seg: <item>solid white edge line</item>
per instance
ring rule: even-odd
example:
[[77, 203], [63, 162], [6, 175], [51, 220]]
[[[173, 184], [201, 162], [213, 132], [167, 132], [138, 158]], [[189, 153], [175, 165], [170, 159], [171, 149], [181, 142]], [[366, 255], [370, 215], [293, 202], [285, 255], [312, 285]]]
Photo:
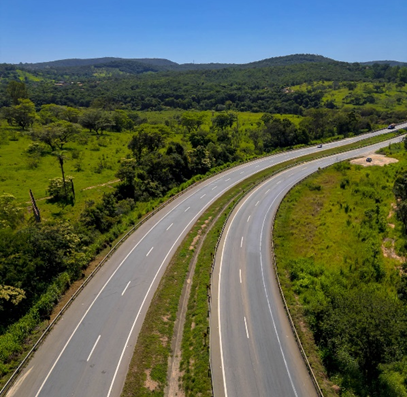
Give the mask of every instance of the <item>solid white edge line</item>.
[[129, 286], [131, 282], [132, 281], [129, 281], [123, 291], [121, 295], [122, 296], [123, 296]]
[[246, 318], [244, 315], [244, 319], [246, 334], [248, 340], [249, 338], [249, 336], [247, 324]]
[[93, 353], [93, 352], [101, 337], [101, 335], [99, 335], [89, 355], [86, 361], [88, 362]]
[[151, 248], [146, 255], [147, 258], [151, 252], [154, 248], [155, 247], [151, 247]]
[[[296, 391], [288, 365], [282, 346], [278, 333], [276, 325], [269, 298], [265, 282], [263, 266], [262, 253], [262, 242], [265, 223], [267, 216], [265, 216], [263, 220], [260, 237], [260, 261], [262, 276], [263, 286], [267, 302], [270, 315], [272, 320], [273, 326], [280, 350], [289, 379], [294, 393], [296, 397], [298, 397], [297, 391]], [[272, 207], [277, 199], [283, 192], [282, 190], [275, 198], [269, 207], [266, 213], [267, 214], [269, 213]]]
[[171, 226], [170, 224], [166, 230], [167, 232], [173, 225], [173, 223], [171, 223]]

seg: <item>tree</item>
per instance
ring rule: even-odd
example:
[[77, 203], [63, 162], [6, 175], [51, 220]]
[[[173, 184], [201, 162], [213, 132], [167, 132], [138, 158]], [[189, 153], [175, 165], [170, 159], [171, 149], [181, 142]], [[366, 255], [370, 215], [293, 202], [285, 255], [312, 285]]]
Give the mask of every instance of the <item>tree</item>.
[[407, 199], [407, 174], [405, 173], [406, 174], [399, 175], [396, 179], [393, 186], [393, 192], [397, 199], [399, 199], [402, 201], [406, 201]]
[[181, 115], [180, 124], [186, 128], [190, 134], [193, 131], [197, 131], [204, 121], [205, 115], [201, 113], [191, 112], [186, 112]]
[[19, 103], [19, 99], [24, 99], [28, 98], [27, 88], [26, 87], [25, 83], [21, 82], [14, 81], [10, 81], [8, 85], [6, 90], [8, 95], [10, 96], [13, 105], [18, 105]]
[[65, 177], [64, 166], [64, 162], [66, 158], [65, 154], [66, 152], [62, 150], [60, 151], [55, 151], [52, 153], [57, 159], [59, 163], [61, 170], [62, 175], [62, 179], [64, 191], [65, 198], [68, 198], [66, 183]]
[[33, 102], [28, 99], [18, 99], [18, 105], [12, 106], [8, 112], [8, 117], [11, 119], [12, 123], [19, 126], [24, 130], [31, 126], [34, 122], [36, 118], [35, 106]]
[[400, 82], [407, 83], [407, 67], [401, 67], [398, 73], [398, 78]]
[[135, 199], [135, 180], [136, 176], [137, 164], [135, 159], [122, 159], [118, 170], [115, 176], [120, 179], [121, 183], [117, 187], [117, 191], [120, 197], [124, 199], [129, 198]]
[[58, 121], [39, 128], [33, 130], [31, 133], [33, 140], [37, 140], [44, 143], [50, 147], [52, 151], [55, 151], [56, 149], [63, 150], [63, 146], [67, 143], [73, 140], [74, 137], [80, 133], [81, 129], [79, 125], [71, 123], [67, 121]]
[[53, 104], [49, 104], [41, 106], [41, 110], [39, 111], [38, 115], [42, 124], [48, 124], [59, 121], [63, 118], [63, 114], [66, 108], [63, 106], [61, 106]]
[[24, 221], [24, 212], [22, 208], [16, 203], [16, 199], [13, 195], [9, 194], [2, 194], [0, 197], [0, 228], [5, 228], [9, 227], [14, 229], [20, 224]]
[[230, 112], [228, 113], [221, 113], [215, 116], [213, 120], [212, 119], [213, 125], [216, 129], [224, 130], [227, 128], [231, 128], [233, 124], [237, 119], [237, 115], [231, 112]]
[[[384, 286], [375, 283], [351, 289], [334, 288], [330, 297], [330, 305], [324, 310], [317, 334], [322, 335], [321, 346], [329, 371], [335, 372], [339, 369], [353, 383], [353, 387], [366, 391], [366, 385], [370, 395], [374, 395], [379, 373], [379, 364], [400, 360], [406, 353], [406, 343], [405, 334], [407, 330], [407, 319], [405, 309], [400, 301], [389, 293]], [[365, 385], [360, 383], [359, 378], [364, 378]]]
[[127, 114], [124, 110], [116, 109], [112, 114], [112, 118], [113, 122], [112, 129], [114, 131], [120, 132], [124, 130], [130, 130], [134, 128], [134, 123], [133, 121]]
[[21, 300], [25, 298], [25, 294], [24, 290], [10, 286], [4, 285], [0, 285], [0, 299], [5, 299], [3, 300], [9, 301], [15, 305], [22, 301]]
[[204, 174], [211, 169], [211, 163], [209, 151], [201, 146], [196, 147], [198, 148], [193, 149], [189, 152], [190, 162], [190, 169], [194, 175], [199, 174]]
[[165, 140], [169, 133], [169, 128], [164, 125], [158, 125], [142, 124], [137, 128], [136, 133], [128, 145], [128, 148], [132, 151], [135, 158], [139, 164], [142, 160], [144, 155], [155, 151], [164, 146]]
[[108, 112], [97, 109], [88, 109], [81, 115], [79, 119], [79, 123], [85, 128], [89, 128], [90, 132], [94, 131], [98, 134], [103, 131], [115, 124]]

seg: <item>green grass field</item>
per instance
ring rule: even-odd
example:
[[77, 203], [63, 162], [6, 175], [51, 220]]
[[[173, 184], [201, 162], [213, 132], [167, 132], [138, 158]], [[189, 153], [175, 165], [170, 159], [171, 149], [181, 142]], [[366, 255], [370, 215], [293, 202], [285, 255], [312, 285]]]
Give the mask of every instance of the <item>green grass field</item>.
[[58, 217], [65, 214], [71, 217], [77, 215], [77, 211], [81, 210], [83, 203], [88, 200], [98, 200], [104, 192], [112, 189], [111, 185], [98, 186], [117, 179], [115, 175], [118, 167], [118, 161], [130, 153], [127, 145], [131, 138], [132, 133], [105, 133], [100, 137], [93, 135], [84, 136], [83, 140], [66, 144], [65, 175], [73, 177], [76, 195], [76, 204], [72, 206], [62, 207], [56, 204], [52, 204], [43, 198], [48, 196], [47, 191], [49, 180], [61, 176], [58, 160], [49, 151], [37, 159], [32, 159], [27, 155], [26, 150], [32, 142], [31, 138], [25, 133], [14, 128], [2, 125], [0, 135], [0, 194], [7, 193], [14, 195], [19, 203], [23, 204], [30, 201], [29, 188], [33, 193], [44, 217]]

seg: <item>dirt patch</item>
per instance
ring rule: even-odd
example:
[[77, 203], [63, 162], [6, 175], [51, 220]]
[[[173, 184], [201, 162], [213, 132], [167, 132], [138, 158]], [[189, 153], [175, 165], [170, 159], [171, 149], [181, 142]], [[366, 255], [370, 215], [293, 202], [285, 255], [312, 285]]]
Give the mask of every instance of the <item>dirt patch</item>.
[[154, 381], [151, 377], [151, 370], [146, 370], [145, 373], [147, 378], [145, 382], [145, 388], [149, 389], [151, 391], [155, 391], [158, 386], [158, 382]]
[[[394, 239], [386, 238], [385, 238], [381, 247], [382, 249], [383, 254], [385, 257], [394, 259], [400, 262], [401, 263], [405, 262], [406, 258], [398, 256], [395, 251], [394, 245], [395, 243]], [[391, 247], [386, 247], [386, 245], [388, 246], [389, 244], [390, 242]]]
[[[367, 155], [360, 158], [354, 159], [349, 162], [352, 164], [361, 165], [365, 167], [378, 165], [376, 166], [382, 166], [393, 163], [397, 163], [398, 161], [397, 159], [391, 158], [384, 155], [371, 153], [373, 154], [367, 154]], [[371, 157], [372, 161], [367, 163], [366, 159]]]
[[201, 235], [201, 231], [199, 230], [197, 234], [194, 238], [189, 248], [190, 250], [194, 250], [195, 246]]
[[83, 190], [87, 190], [94, 189], [94, 188], [106, 186], [112, 184], [119, 182], [120, 182], [120, 179], [115, 179], [117, 180], [110, 181], [103, 184], [101, 184], [93, 186], [88, 187], [83, 189]]

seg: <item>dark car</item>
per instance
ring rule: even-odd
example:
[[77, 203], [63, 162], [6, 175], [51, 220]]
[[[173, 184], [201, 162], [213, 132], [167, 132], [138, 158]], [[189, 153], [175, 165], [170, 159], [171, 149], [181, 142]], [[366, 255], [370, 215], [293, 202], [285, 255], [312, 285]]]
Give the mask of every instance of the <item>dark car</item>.
[[369, 157], [367, 158], [366, 159], [367, 162], [372, 162], [372, 158]]
[[316, 147], [318, 148], [322, 148], [322, 144], [320, 144]]
[[386, 128], [390, 129], [394, 129], [395, 127], [395, 125], [393, 124], [391, 124]]

